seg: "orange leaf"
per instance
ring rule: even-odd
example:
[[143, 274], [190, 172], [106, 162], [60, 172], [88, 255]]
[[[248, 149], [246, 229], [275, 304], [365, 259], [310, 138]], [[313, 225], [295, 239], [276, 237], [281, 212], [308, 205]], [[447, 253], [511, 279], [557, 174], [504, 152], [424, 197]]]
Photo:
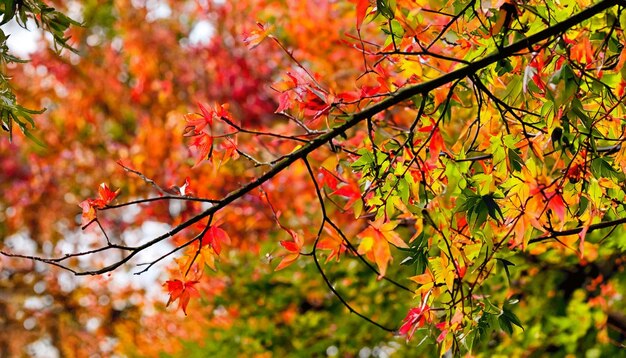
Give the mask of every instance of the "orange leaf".
[[81, 218], [82, 226], [84, 226], [88, 224], [93, 220], [96, 218], [96, 212], [91, 202], [92, 202], [93, 199], [88, 199], [83, 201], [78, 205], [83, 209], [81, 210], [83, 210]]
[[317, 248], [325, 250], [331, 250], [331, 254], [327, 257], [326, 262], [327, 262], [335, 258], [339, 261], [340, 255], [346, 251], [347, 247], [343, 239], [330, 231], [331, 230], [326, 229], [327, 235], [320, 239], [317, 244]]
[[270, 33], [273, 28], [271, 25], [266, 28], [262, 23], [257, 23], [258, 29], [252, 30], [249, 34], [245, 35], [243, 40], [249, 50], [251, 50], [258, 46], [260, 43], [268, 37], [272, 37]]
[[106, 184], [102, 182], [98, 190], [99, 198], [100, 199], [97, 199], [99, 204], [101, 203], [102, 206], [96, 208], [102, 208], [107, 205], [115, 199], [119, 192], [119, 189], [114, 192], [110, 190]]
[[393, 243], [396, 247], [407, 248], [408, 246], [394, 230], [398, 223], [384, 221], [383, 217], [373, 222], [368, 227], [357, 236], [362, 239], [358, 249], [359, 254], [366, 254], [367, 258], [375, 262], [379, 268], [381, 277], [385, 275], [388, 264], [392, 259], [389, 243]]
[[275, 269], [275, 271], [278, 271], [283, 269], [290, 265], [297, 260], [300, 255], [299, 253], [291, 253], [293, 254], [289, 254], [285, 255], [279, 264]]

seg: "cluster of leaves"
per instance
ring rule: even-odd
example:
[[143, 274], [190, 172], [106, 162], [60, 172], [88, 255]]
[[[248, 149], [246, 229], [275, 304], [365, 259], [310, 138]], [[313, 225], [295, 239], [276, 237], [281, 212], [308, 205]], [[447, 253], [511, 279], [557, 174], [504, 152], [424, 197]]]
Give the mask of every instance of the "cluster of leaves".
[[[79, 101], [85, 117], [66, 129], [91, 139], [95, 134], [85, 124], [103, 120], [119, 150], [123, 170], [143, 180], [146, 186], [123, 185], [119, 194], [102, 185], [98, 198], [82, 201], [83, 223], [97, 239], [88, 250], [54, 258], [4, 253], [54, 265], [80, 275], [97, 275], [115, 271], [150, 247], [165, 247], [165, 253], [142, 263], [141, 273], [176, 255], [165, 289], [170, 301], [197, 319], [178, 324], [189, 342], [181, 349], [198, 350], [194, 343], [238, 335], [237, 330], [259, 335], [255, 327], [243, 329], [237, 316], [255, 317], [255, 311], [246, 311], [248, 292], [272, 287], [272, 281], [256, 287], [257, 279], [271, 280], [246, 260], [265, 253], [280, 273], [293, 272], [287, 284], [307, 288], [314, 273], [319, 280], [312, 293], [330, 292], [335, 301], [315, 304], [335, 313], [339, 303], [358, 317], [429, 351], [437, 343], [439, 353], [474, 353], [487, 349], [506, 354], [520, 354], [521, 349], [541, 354], [556, 350], [594, 354], [615, 354], [623, 337], [619, 288], [624, 288], [623, 239], [626, 157], [623, 128], [625, 87], [624, 12], [618, 1], [605, 0], [592, 5], [589, 1], [459, 2], [384, 0], [347, 2], [254, 2], [198, 5], [197, 11], [216, 21], [218, 35], [206, 48], [224, 49], [220, 42], [236, 44], [224, 52], [224, 62], [234, 57], [242, 73], [232, 73], [217, 59], [205, 68], [218, 84], [233, 82], [240, 75], [250, 82], [219, 95], [196, 87], [199, 80], [185, 64], [162, 78], [157, 61], [135, 62], [114, 51], [103, 51], [128, 80], [112, 82], [118, 96]], [[269, 300], [269, 314], [254, 325], [265, 328], [270, 320], [278, 329], [295, 326], [294, 310], [280, 295]], [[157, 220], [170, 226], [160, 235], [134, 243], [119, 233]], [[183, 110], [191, 107], [184, 90], [200, 97], [197, 113], [166, 116], [174, 98]], [[125, 52], [149, 57], [155, 49], [147, 42], [124, 43]], [[125, 146], [124, 122], [96, 119], [110, 117], [128, 118], [138, 144]], [[71, 87], [66, 73], [75, 67], [48, 65], [60, 83]], [[118, 334], [129, 350], [160, 349], [128, 342], [134, 326]], [[249, 353], [281, 349], [252, 339]], [[142, 332], [142, 342], [151, 342], [169, 331]], [[151, 322], [155, 327], [175, 319], [159, 314]], [[130, 221], [119, 219], [131, 207], [141, 208]], [[585, 323], [574, 329], [565, 327], [580, 313]], [[367, 282], [365, 291], [353, 293], [356, 277]], [[96, 254], [116, 252], [122, 258], [97, 260]], [[100, 67], [81, 64], [87, 73], [104, 73]], [[378, 285], [393, 293], [367, 295]], [[223, 329], [223, 333], [198, 329], [202, 324]], [[389, 312], [390, 296], [403, 307]], [[141, 115], [128, 114], [135, 105], [146, 109]], [[549, 346], [536, 337], [559, 337]], [[238, 14], [261, 21], [239, 23]], [[546, 307], [558, 307], [557, 312], [545, 319]], [[77, 266], [69, 259], [93, 257]], [[129, 19], [119, 32], [134, 30]], [[171, 339], [160, 348], [172, 353]], [[257, 68], [245, 61], [261, 58]], [[46, 57], [38, 63], [52, 64], [55, 60]], [[261, 85], [273, 81], [272, 92]], [[130, 98], [131, 103], [118, 103], [118, 98]], [[168, 46], [157, 54], [168, 57]], [[131, 87], [130, 97], [119, 96]], [[92, 104], [105, 109], [94, 113]]]
[[[65, 49], [75, 51], [68, 42], [69, 38], [64, 35], [71, 26], [79, 26], [80, 24], [59, 11], [40, 0], [4, 0], [1, 4], [3, 8], [1, 13], [2, 17], [1, 25], [7, 24], [10, 20], [15, 20], [18, 25], [26, 29], [29, 19], [33, 20], [37, 27], [52, 35], [55, 49]], [[33, 115], [41, 114], [45, 109], [40, 110], [30, 109], [19, 104], [12, 89], [10, 78], [6, 71], [6, 65], [13, 63], [22, 63], [26, 62], [11, 53], [7, 45], [8, 35], [0, 28], [0, 118], [2, 129], [7, 132], [11, 141], [13, 133], [13, 126], [17, 125], [22, 133], [30, 139], [44, 145], [31, 132], [35, 125]]]

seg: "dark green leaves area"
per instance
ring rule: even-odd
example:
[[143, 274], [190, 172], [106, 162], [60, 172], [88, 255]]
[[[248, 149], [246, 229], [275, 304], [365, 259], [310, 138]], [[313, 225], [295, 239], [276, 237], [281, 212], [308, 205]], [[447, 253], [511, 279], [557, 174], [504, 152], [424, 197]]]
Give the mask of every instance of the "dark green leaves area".
[[499, 223], [505, 219], [500, 208], [496, 202], [496, 198], [493, 193], [484, 195], [477, 194], [467, 188], [462, 191], [461, 202], [457, 210], [459, 212], [465, 212], [467, 216], [467, 220], [472, 230], [479, 228], [487, 221], [488, 217], [490, 217]]
[[524, 162], [520, 155], [519, 155], [517, 150], [514, 150], [509, 148], [508, 151], [508, 157], [510, 168], [514, 171], [521, 171], [521, 170], [524, 166]]
[[407, 252], [408, 256], [403, 259], [400, 264], [404, 266], [411, 266], [415, 267], [414, 275], [419, 275], [425, 272], [428, 260], [428, 252], [427, 241], [425, 238], [424, 231], [418, 235], [418, 236], [413, 242], [411, 246], [407, 249], [403, 248], [399, 248], [399, 250]]
[[619, 181], [624, 180], [624, 175], [616, 170], [609, 161], [610, 159], [599, 157], [594, 159], [591, 163], [591, 171], [593, 175], [597, 178], [608, 178], [615, 179]]
[[13, 128], [15, 124], [26, 137], [32, 140], [36, 143], [43, 146], [43, 143], [38, 140], [29, 130], [29, 126], [32, 128], [35, 124], [32, 115], [36, 114], [40, 114], [45, 110], [31, 110], [23, 107], [16, 103], [12, 94], [8, 89], [3, 89], [0, 93], [0, 121], [2, 129], [8, 133], [10, 141], [12, 140]]
[[513, 325], [517, 326], [523, 329], [521, 322], [517, 316], [505, 305], [502, 310], [502, 312], [498, 318], [498, 322], [501, 329], [510, 335], [514, 334], [513, 333]]
[[489, 301], [485, 301], [486, 305], [477, 323], [476, 329], [470, 333], [468, 343], [475, 347], [487, 341], [488, 337], [493, 337], [493, 333], [499, 330], [505, 332], [509, 335], [513, 334], [514, 326], [524, 329], [519, 318], [514, 314], [511, 308], [518, 301], [512, 300], [504, 304], [502, 308], [499, 308]]
[[388, 0], [378, 0], [376, 1], [377, 7], [377, 11], [386, 18], [391, 20], [395, 17], [394, 12], [391, 8]]

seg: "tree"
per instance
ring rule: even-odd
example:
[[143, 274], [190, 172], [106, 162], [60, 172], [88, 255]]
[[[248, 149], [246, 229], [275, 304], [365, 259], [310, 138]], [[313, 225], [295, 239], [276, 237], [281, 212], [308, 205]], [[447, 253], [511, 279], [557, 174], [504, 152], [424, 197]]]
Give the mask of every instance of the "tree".
[[[29, 237], [42, 236], [40, 254], [2, 250], [3, 256], [49, 264], [78, 276], [101, 275], [140, 264], [135, 273], [144, 274], [163, 261], [170, 261], [171, 277], [163, 283], [170, 301], [193, 320], [161, 314], [144, 319], [151, 331], [126, 322], [115, 332], [123, 349], [148, 355], [182, 349], [193, 352], [198, 342], [237, 338], [237, 331], [250, 332], [241, 352], [305, 348], [302, 338], [274, 346], [280, 335], [256, 339], [268, 327], [302, 327], [297, 314], [328, 310], [320, 326], [330, 330], [341, 313], [324, 293], [357, 317], [428, 352], [463, 354], [491, 351], [508, 354], [560, 352], [616, 353], [624, 339], [624, 308], [619, 294], [624, 288], [624, 169], [622, 124], [625, 77], [623, 48], [625, 20], [621, 1], [578, 2], [419, 2], [399, 1], [311, 2], [253, 2], [230, 4], [168, 2], [169, 15], [157, 21], [136, 21], [154, 16], [156, 10], [126, 2], [85, 2], [82, 16], [93, 24], [83, 29], [73, 28], [77, 51], [89, 54], [70, 61], [49, 53], [33, 55], [29, 76], [15, 76], [15, 83], [43, 75], [49, 83], [17, 85], [38, 109], [44, 100], [59, 106], [46, 115], [45, 152], [27, 141], [5, 146], [3, 157], [14, 172], [7, 206], [16, 211], [1, 229], [12, 234], [31, 220]], [[93, 170], [100, 159], [108, 163], [103, 171], [51, 194], [81, 203], [85, 247], [45, 249], [44, 242], [67, 242], [53, 223], [64, 210], [49, 194], [56, 174]], [[242, 327], [235, 317], [255, 314], [246, 295], [279, 283], [305, 298], [299, 306], [279, 296], [266, 300], [271, 318]], [[199, 17], [213, 23], [215, 33], [205, 46], [177, 46], [179, 39]], [[368, 336], [351, 343], [350, 336], [320, 335], [349, 352], [386, 339]], [[161, 233], [138, 240], [124, 234], [156, 222], [168, 225]], [[116, 148], [117, 176], [98, 184], [115, 171], [109, 148]], [[249, 265], [250, 258], [265, 254], [270, 263]], [[163, 251], [137, 262], [137, 257], [153, 247]], [[42, 152], [25, 165], [29, 146]], [[161, 346], [149, 346], [155, 336], [168, 337]], [[93, 85], [95, 77], [106, 84], [107, 92]], [[268, 266], [283, 272], [267, 278]], [[198, 326], [220, 327], [222, 331], [198, 330]], [[32, 187], [47, 194], [33, 199]], [[84, 188], [98, 189], [95, 195], [83, 195]], [[213, 344], [206, 347], [224, 352], [225, 347]], [[182, 346], [176, 332], [190, 342]], [[33, 207], [50, 206], [44, 214]], [[145, 40], [146, 32], [158, 41]]]

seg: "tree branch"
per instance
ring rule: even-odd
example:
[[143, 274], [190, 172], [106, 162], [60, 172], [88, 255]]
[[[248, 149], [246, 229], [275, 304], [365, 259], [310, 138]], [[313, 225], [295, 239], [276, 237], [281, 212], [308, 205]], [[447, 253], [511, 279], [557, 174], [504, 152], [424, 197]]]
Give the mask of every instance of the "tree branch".
[[178, 233], [210, 216], [259, 187], [299, 160], [305, 159], [308, 155], [344, 133], [366, 119], [376, 115], [418, 94], [424, 94], [452, 82], [460, 80], [503, 59], [513, 55], [553, 36], [560, 34], [569, 29], [613, 6], [624, 3], [624, 0], [604, 0], [583, 10], [564, 21], [501, 49], [464, 67], [427, 82], [400, 89], [385, 99], [357, 113], [346, 117], [345, 122], [314, 139], [277, 163], [269, 170], [251, 182], [229, 194], [210, 208], [186, 221], [180, 224], [170, 231], [151, 240], [136, 248], [120, 261], [100, 269], [75, 273], [78, 275], [98, 275], [112, 271], [127, 262], [139, 252], [160, 242]]

